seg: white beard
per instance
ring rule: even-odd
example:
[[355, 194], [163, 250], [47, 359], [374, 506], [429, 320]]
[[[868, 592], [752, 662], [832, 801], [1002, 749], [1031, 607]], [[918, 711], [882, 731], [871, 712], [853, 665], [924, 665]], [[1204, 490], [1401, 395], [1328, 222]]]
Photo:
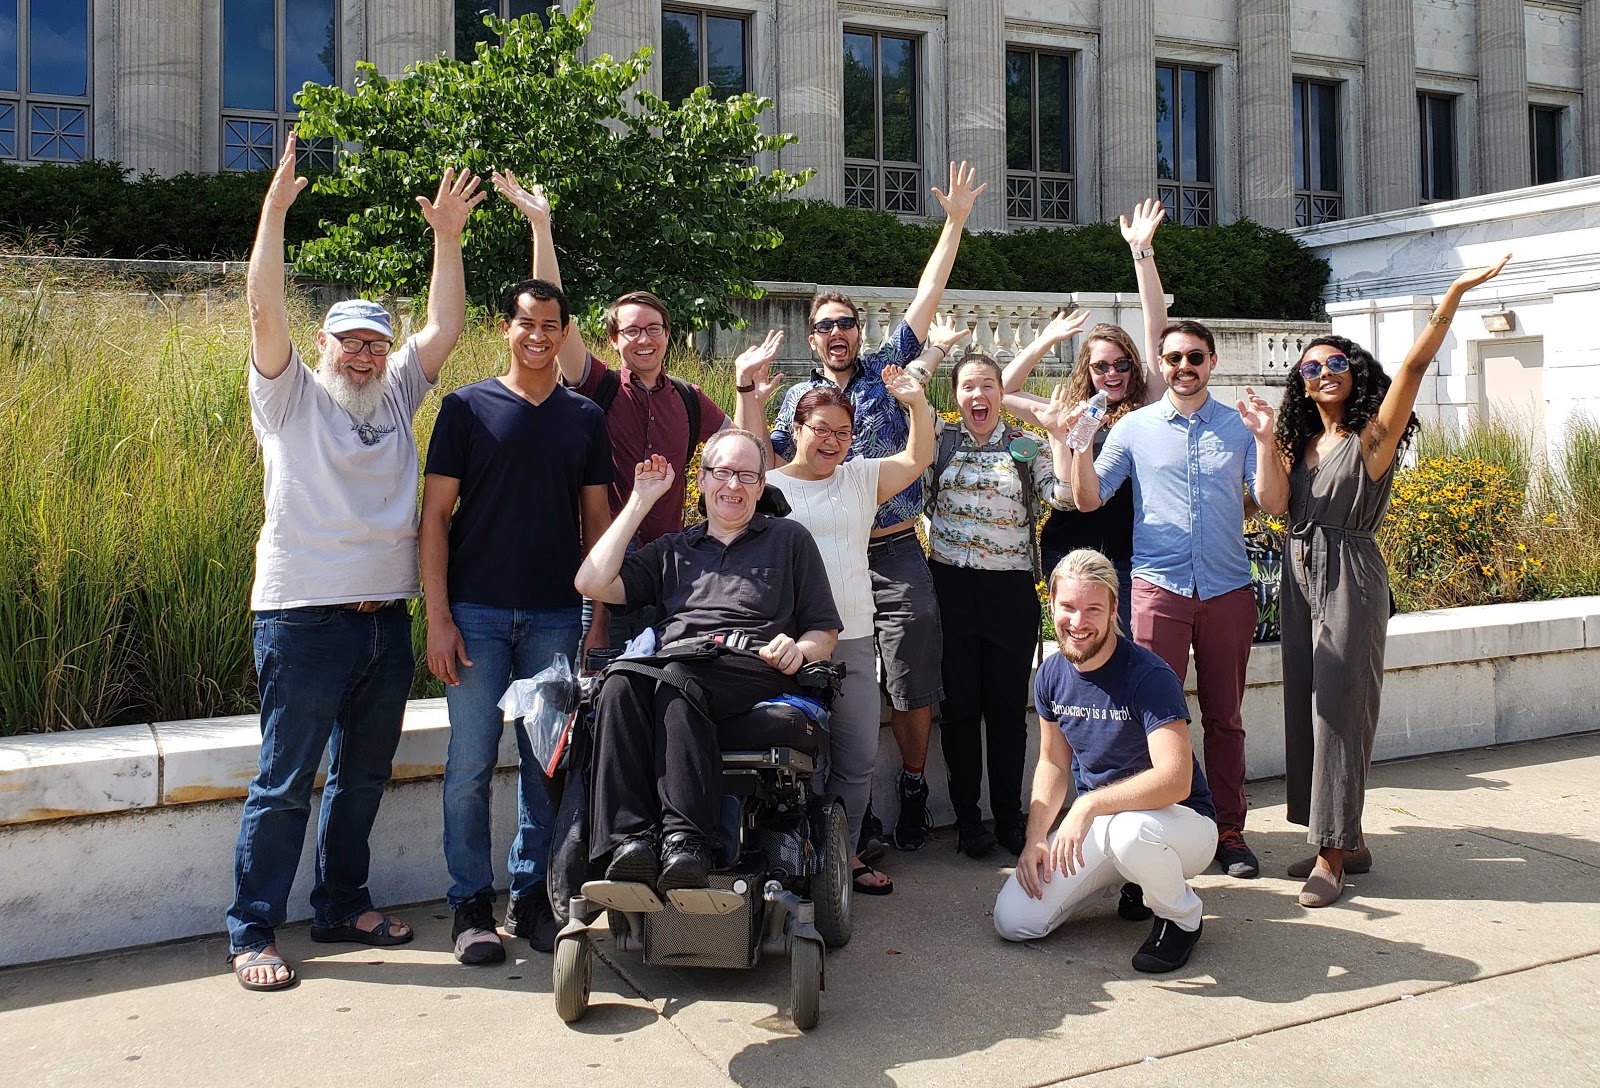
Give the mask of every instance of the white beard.
[[367, 419], [374, 413], [382, 400], [387, 373], [360, 384], [353, 381], [331, 361], [325, 361], [316, 371], [317, 381], [333, 400], [357, 419]]

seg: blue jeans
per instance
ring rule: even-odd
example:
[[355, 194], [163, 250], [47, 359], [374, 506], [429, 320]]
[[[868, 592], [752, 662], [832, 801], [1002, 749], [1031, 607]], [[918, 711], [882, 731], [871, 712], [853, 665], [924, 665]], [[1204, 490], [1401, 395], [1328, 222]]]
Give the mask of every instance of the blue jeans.
[[[458, 665], [459, 685], [445, 688], [451, 729], [444, 780], [444, 855], [451, 882], [447, 897], [452, 910], [481, 893], [493, 894], [494, 873], [490, 852], [490, 792], [504, 721], [498, 702], [513, 679], [528, 678], [547, 668], [556, 652], [564, 653], [573, 666], [581, 633], [581, 607], [528, 611], [457, 602], [450, 610], [473, 666]], [[519, 827], [509, 849], [508, 864], [511, 895], [514, 899], [544, 881], [554, 815], [543, 772], [521, 727], [514, 727], [519, 754]]]
[[257, 775], [248, 788], [236, 849], [234, 902], [226, 914], [231, 956], [272, 945], [275, 928], [286, 919], [288, 898], [302, 851], [316, 772], [324, 750], [330, 751], [330, 768], [322, 796], [311, 903], [316, 926], [339, 926], [373, 908], [366, 885], [370, 858], [369, 839], [399, 741], [414, 668], [408, 611], [402, 603], [368, 614], [331, 606], [259, 611], [254, 622], [254, 654], [259, 683], [262, 739]]

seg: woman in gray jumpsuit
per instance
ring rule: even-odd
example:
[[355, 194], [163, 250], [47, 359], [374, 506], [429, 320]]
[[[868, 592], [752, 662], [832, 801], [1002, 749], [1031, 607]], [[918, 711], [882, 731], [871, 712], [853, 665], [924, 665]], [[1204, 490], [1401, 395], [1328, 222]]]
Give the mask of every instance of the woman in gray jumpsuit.
[[1452, 283], [1392, 379], [1369, 353], [1345, 337], [1323, 336], [1310, 342], [1285, 393], [1276, 431], [1277, 446], [1290, 470], [1289, 543], [1281, 606], [1288, 820], [1306, 826], [1317, 855], [1289, 867], [1289, 875], [1308, 878], [1298, 900], [1306, 907], [1328, 906], [1341, 896], [1345, 873], [1366, 872], [1372, 861], [1360, 830], [1365, 784], [1378, 717], [1389, 606], [1388, 572], [1375, 538], [1388, 510], [1396, 458], [1418, 425], [1412, 409], [1423, 378], [1442, 342], [1463, 294], [1498, 274], [1510, 255], [1493, 267], [1464, 274]]

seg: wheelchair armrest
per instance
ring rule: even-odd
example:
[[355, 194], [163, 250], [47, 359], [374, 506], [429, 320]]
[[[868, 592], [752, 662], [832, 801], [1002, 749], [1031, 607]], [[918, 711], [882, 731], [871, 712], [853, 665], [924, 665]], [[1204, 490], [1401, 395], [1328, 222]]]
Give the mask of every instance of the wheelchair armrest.
[[784, 769], [804, 773], [814, 772], [815, 764], [813, 757], [794, 748], [780, 746], [758, 751], [726, 751], [722, 753], [724, 770]]

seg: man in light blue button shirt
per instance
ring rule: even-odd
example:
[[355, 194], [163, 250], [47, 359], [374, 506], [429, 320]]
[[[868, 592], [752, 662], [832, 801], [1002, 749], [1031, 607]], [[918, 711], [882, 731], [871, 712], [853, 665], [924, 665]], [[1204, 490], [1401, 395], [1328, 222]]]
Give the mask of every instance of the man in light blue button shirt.
[[1199, 322], [1180, 321], [1162, 330], [1159, 362], [1169, 390], [1161, 400], [1129, 414], [1112, 429], [1097, 459], [1085, 450], [1074, 454], [1074, 497], [1079, 510], [1093, 511], [1131, 477], [1134, 501], [1132, 632], [1136, 642], [1158, 653], [1183, 680], [1193, 646], [1207, 771], [1216, 803], [1218, 830], [1217, 860], [1232, 877], [1259, 876], [1259, 864], [1242, 837], [1245, 815], [1245, 736], [1240, 715], [1246, 666], [1257, 618], [1243, 533], [1245, 487], [1263, 512], [1285, 513], [1289, 494], [1288, 474], [1274, 446], [1273, 408], [1250, 388], [1235, 409], [1213, 399], [1206, 388], [1217, 361], [1213, 333]]

